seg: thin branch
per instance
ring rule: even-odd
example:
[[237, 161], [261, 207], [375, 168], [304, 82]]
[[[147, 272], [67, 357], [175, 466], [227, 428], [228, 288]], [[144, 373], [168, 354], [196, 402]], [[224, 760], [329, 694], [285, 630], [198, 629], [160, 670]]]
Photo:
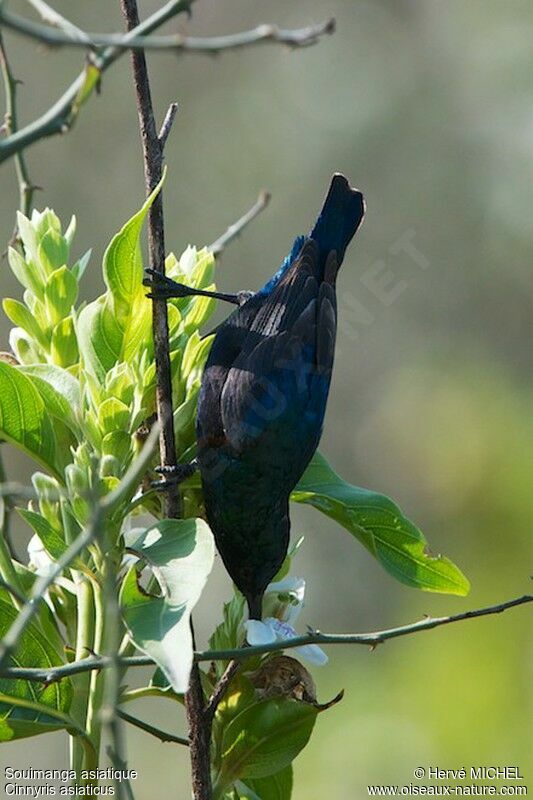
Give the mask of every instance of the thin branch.
[[8, 592], [17, 603], [20, 608], [27, 602], [27, 598], [24, 596], [20, 590], [11, 584], [2, 577], [0, 577], [0, 589], [3, 589]]
[[[70, 677], [87, 672], [105, 669], [111, 667], [111, 659], [107, 656], [92, 656], [76, 661], [67, 663], [56, 667], [41, 669], [42, 668], [11, 667], [0, 669], [0, 678], [22, 679], [45, 684], [52, 684], [66, 677]], [[155, 666], [154, 660], [147, 656], [132, 656], [119, 658], [119, 666], [123, 668]]]
[[[120, 800], [135, 800], [130, 780], [127, 778], [118, 777], [114, 779], [115, 791]], [[128, 774], [127, 762], [117, 754], [112, 745], [108, 745], [106, 748], [106, 753], [113, 767], [119, 772], [123, 774]]]
[[140, 477], [144, 472], [151, 457], [158, 431], [156, 426], [145, 443], [140, 455], [129, 468], [117, 487], [97, 504], [89, 524], [81, 532], [54, 564], [51, 570], [36, 580], [25, 604], [0, 642], [0, 673], [14, 651], [20, 638], [38, 611], [40, 604], [44, 599], [48, 590], [57, 579], [96, 538], [103, 520], [114, 512], [117, 506], [138, 482]]
[[232, 680], [235, 676], [240, 666], [239, 660], [231, 660], [221, 677], [218, 681], [204, 710], [204, 718], [210, 726], [217, 708], [228, 688]]
[[[65, 24], [70, 25], [65, 19], [57, 15], [62, 22], [58, 29], [29, 20], [0, 7], [0, 24], [13, 31], [52, 47], [66, 46], [87, 48], [112, 47], [124, 50], [158, 50], [180, 52], [192, 52], [215, 55], [223, 51], [238, 49], [254, 45], [273, 43], [285, 45], [294, 49], [316, 44], [322, 36], [335, 33], [335, 19], [330, 18], [320, 23], [297, 29], [283, 29], [271, 24], [262, 24], [250, 30], [220, 36], [206, 37], [193, 37], [180, 34], [127, 37], [119, 33], [106, 34], [85, 32], [73, 26], [71, 31], [66, 29]], [[34, 4], [36, 0], [29, 0]]]
[[60, 14], [43, 0], [26, 0], [40, 15], [43, 21], [62, 31], [72, 39], [77, 39], [86, 44], [91, 45], [90, 37], [80, 28]]
[[183, 745], [188, 747], [189, 743], [188, 738], [177, 736], [171, 733], [165, 732], [154, 726], [133, 716], [122, 710], [118, 710], [118, 715], [126, 722], [157, 738], [162, 742], [169, 743], [167, 742]]
[[[16, 98], [18, 80], [14, 78], [7, 55], [1, 31], [0, 32], [0, 67], [3, 77], [6, 102], [6, 110], [3, 128], [8, 137], [16, 133], [18, 126]], [[37, 188], [31, 181], [23, 152], [19, 151], [15, 156], [15, 166], [19, 190], [19, 208], [22, 213], [27, 216], [31, 208], [34, 193]]]
[[[11, 517], [13, 505], [11, 496], [3, 494], [2, 489], [5, 484], [6, 476], [3, 460], [2, 449], [0, 446], [0, 575], [5, 582], [14, 589], [23, 597], [22, 585], [14, 566], [15, 559], [15, 553], [11, 539]], [[23, 598], [21, 605], [25, 602], [25, 598]]]
[[239, 219], [234, 223], [228, 227], [226, 231], [211, 244], [207, 248], [215, 257], [221, 254], [227, 245], [241, 234], [245, 227], [257, 217], [267, 206], [271, 198], [271, 194], [267, 191], [262, 191], [254, 205]]
[[[159, 441], [162, 466], [174, 467], [176, 463], [169, 343], [168, 314], [166, 301], [154, 299], [152, 304], [154, 349], [156, 369], [156, 398], [157, 414], [160, 425], [160, 437]], [[151, 194], [162, 178], [163, 151], [156, 127], [145, 55], [142, 50], [132, 52], [131, 57], [142, 145], [146, 194]], [[163, 275], [165, 271], [165, 243], [162, 192], [158, 193], [151, 206], [148, 215], [148, 243], [150, 268]], [[136, 29], [139, 25], [139, 20], [136, 0], [120, 0], [128, 31]], [[180, 500], [178, 492], [172, 491], [164, 494], [165, 514], [168, 518], [178, 518], [180, 514]]]
[[[195, 652], [194, 658], [195, 662], [239, 660], [272, 652], [290, 649], [310, 644], [331, 645], [361, 645], [373, 648], [387, 640], [402, 637], [456, 622], [486, 616], [498, 614], [515, 607], [533, 602], [533, 595], [528, 594], [499, 604], [444, 617], [426, 617], [417, 622], [395, 628], [366, 633], [330, 634], [314, 631], [306, 635], [286, 640], [279, 640], [273, 643], [226, 650], [208, 650]], [[47, 669], [21, 668], [9, 667], [0, 670], [0, 678], [17, 678], [44, 683], [48, 683], [89, 670], [102, 669], [109, 666], [109, 658], [94, 656], [83, 660]], [[153, 660], [145, 656], [134, 656], [119, 659], [122, 667], [133, 667], [153, 665]]]
[[[97, 81], [90, 78], [94, 71], [100, 76], [125, 52], [124, 48], [108, 47], [101, 53], [93, 54], [89, 63], [56, 102], [40, 117], [25, 127], [20, 129], [0, 142], [0, 163], [43, 138], [67, 132], [72, 127], [83, 104], [97, 85]], [[145, 35], [158, 28], [171, 18], [183, 12], [188, 12], [194, 0], [171, 0], [129, 33], [124, 35], [125, 41]]]
[[178, 110], [178, 102], [172, 102], [169, 106], [162, 125], [158, 135], [158, 138], [162, 154], [164, 153], [164, 149]]
[[[166, 467], [175, 467], [177, 462], [175, 449], [167, 303], [164, 299], [154, 299], [152, 303], [152, 323], [156, 376], [156, 400], [157, 414], [161, 429], [160, 444], [161, 466]], [[210, 738], [207, 734], [203, 718], [203, 692], [199, 667], [193, 662], [185, 698], [185, 704], [189, 728], [190, 753], [193, 795], [196, 800], [210, 800], [212, 796], [210, 768]], [[162, 179], [163, 148], [156, 129], [149, 79], [144, 50], [133, 50], [131, 56], [143, 152], [146, 193], [150, 194]], [[162, 195], [160, 191], [151, 205], [148, 216], [148, 239], [150, 268], [158, 273], [165, 275], [165, 251]], [[138, 29], [139, 20], [136, 0], [121, 0], [121, 7], [128, 31]], [[179, 491], [172, 490], [164, 493], [164, 510], [167, 518], [179, 518], [181, 510]], [[191, 619], [191, 630], [194, 642], [194, 633]]]
[[38, 578], [34, 584], [31, 594], [4, 637], [0, 643], [0, 671], [2, 669], [15, 649], [22, 634], [38, 611], [40, 603], [44, 598], [48, 590], [61, 574], [94, 539], [102, 519], [102, 506], [99, 506], [90, 523], [77, 537], [58, 560], [54, 564], [50, 572]]
[[204, 651], [196, 653], [197, 661], [226, 660], [232, 659], [241, 660], [251, 656], [313, 644], [327, 645], [338, 644], [350, 644], [363, 645], [374, 648], [388, 640], [436, 628], [445, 625], [469, 619], [501, 613], [510, 608], [533, 602], [533, 595], [522, 595], [524, 596], [491, 606], [444, 617], [426, 617], [417, 622], [394, 628], [371, 633], [353, 634], [325, 634], [318, 631], [312, 631], [306, 635], [287, 640], [280, 640], [268, 645], [251, 646], [245, 649], [239, 648], [220, 651]]

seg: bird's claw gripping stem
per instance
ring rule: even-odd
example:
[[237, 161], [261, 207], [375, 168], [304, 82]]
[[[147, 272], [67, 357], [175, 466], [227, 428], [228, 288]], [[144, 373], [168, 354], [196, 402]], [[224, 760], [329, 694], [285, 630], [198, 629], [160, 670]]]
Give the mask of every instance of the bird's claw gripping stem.
[[151, 488], [160, 491], [165, 491], [178, 485], [193, 475], [198, 470], [198, 464], [196, 460], [191, 461], [193, 462], [171, 466], [159, 466], [155, 468], [156, 472], [164, 477], [160, 480], [151, 482]]
[[195, 289], [184, 285], [177, 282], [163, 274], [155, 270], [146, 268], [144, 271], [143, 285], [151, 289], [147, 296], [148, 298], [155, 299], [184, 298], [196, 293]]
[[146, 296], [151, 299], [164, 300], [175, 298], [184, 298], [192, 296], [199, 296], [212, 298], [222, 300], [237, 305], [242, 305], [254, 293], [247, 291], [240, 291], [235, 294], [230, 294], [214, 291], [210, 291], [187, 286], [181, 283], [177, 282], [165, 275], [153, 269], [145, 269], [144, 274], [143, 285], [151, 290]]

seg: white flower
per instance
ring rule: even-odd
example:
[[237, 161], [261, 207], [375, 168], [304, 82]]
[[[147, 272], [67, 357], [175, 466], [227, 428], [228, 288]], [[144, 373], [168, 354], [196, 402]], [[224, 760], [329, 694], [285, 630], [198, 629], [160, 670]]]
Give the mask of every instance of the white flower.
[[[270, 584], [265, 593], [263, 604], [265, 616], [262, 621], [256, 620], [250, 620], [245, 623], [247, 641], [251, 645], [265, 645], [278, 641], [289, 640], [298, 636], [297, 632], [293, 626], [303, 606], [305, 590], [305, 580], [301, 578], [285, 578], [285, 579]], [[318, 645], [312, 644], [294, 648], [295, 653], [317, 665], [322, 665], [328, 662], [328, 657]]]

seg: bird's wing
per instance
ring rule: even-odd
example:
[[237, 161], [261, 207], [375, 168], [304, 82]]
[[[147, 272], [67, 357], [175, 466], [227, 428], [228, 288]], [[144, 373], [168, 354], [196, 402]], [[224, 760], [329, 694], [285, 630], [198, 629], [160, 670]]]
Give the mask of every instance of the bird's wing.
[[317, 247], [312, 240], [307, 240], [294, 263], [271, 293], [265, 297], [249, 326], [239, 354], [228, 371], [220, 397], [221, 420], [227, 441], [238, 451], [258, 443], [262, 435], [277, 429], [282, 433], [284, 423], [295, 415], [304, 416], [311, 408], [316, 410], [317, 418], [323, 415], [333, 360], [336, 324], [336, 311], [334, 285], [337, 268], [335, 254], [330, 254], [323, 275], [319, 274]]

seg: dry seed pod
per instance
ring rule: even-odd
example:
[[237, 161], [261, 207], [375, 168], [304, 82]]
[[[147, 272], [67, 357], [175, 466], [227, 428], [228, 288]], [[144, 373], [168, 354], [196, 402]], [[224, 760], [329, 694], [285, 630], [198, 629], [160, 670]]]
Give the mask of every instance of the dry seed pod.
[[316, 686], [310, 673], [300, 662], [289, 656], [282, 655], [273, 657], [267, 660], [256, 670], [248, 675], [260, 698], [266, 698], [277, 696], [289, 697], [300, 701], [309, 703], [319, 710], [325, 710], [341, 700], [343, 695], [343, 690], [331, 701], [325, 704], [318, 704], [316, 696]]

